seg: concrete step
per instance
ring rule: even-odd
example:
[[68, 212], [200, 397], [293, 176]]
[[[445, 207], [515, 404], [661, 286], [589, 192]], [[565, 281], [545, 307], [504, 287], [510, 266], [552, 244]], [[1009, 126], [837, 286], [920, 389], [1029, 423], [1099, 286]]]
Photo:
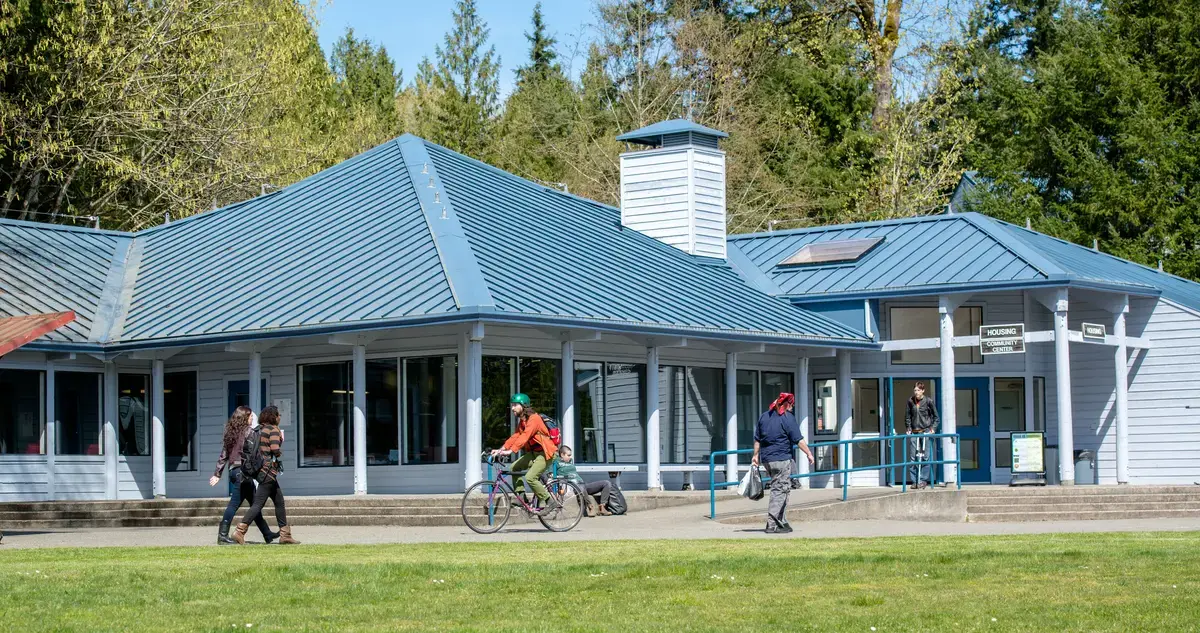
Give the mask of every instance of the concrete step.
[[1200, 518], [1200, 510], [1180, 509], [1182, 510], [1142, 510], [1138, 511], [1120, 510], [1086, 511], [1081, 512], [1033, 511], [968, 514], [968, 522], [1021, 522], [1044, 521], [1111, 520], [1174, 518]]
[[1125, 486], [1032, 486], [1005, 488], [997, 487], [980, 488], [964, 486], [963, 490], [967, 492], [970, 499], [994, 497], [1029, 496], [1122, 495], [1195, 493], [1200, 492], [1200, 486]]
[[[461, 514], [456, 512], [418, 515], [374, 515], [370, 516], [356, 515], [327, 515], [313, 516], [289, 513], [288, 518], [290, 524], [298, 530], [306, 526], [382, 526], [405, 527], [438, 526], [460, 526], [466, 529]], [[52, 530], [65, 529], [139, 528], [162, 527], [210, 527], [216, 530], [219, 518], [205, 519], [186, 517], [182, 518], [139, 519], [123, 518], [76, 520], [21, 520], [4, 522], [4, 528], [10, 530], [48, 529]], [[536, 523], [536, 518], [526, 518], [522, 513], [514, 511], [509, 520], [510, 525]], [[250, 533], [255, 539], [259, 538], [257, 528], [251, 526]], [[269, 524], [275, 528], [274, 517], [268, 512], [267, 519]]]
[[[17, 512], [0, 512], [0, 524], [6, 524], [10, 521], [27, 520], [72, 520], [76, 521], [92, 519], [100, 520], [121, 518], [142, 519], [196, 518], [210, 522], [218, 520], [225, 508], [188, 508], [109, 510], [93, 512], [61, 511]], [[288, 502], [287, 507], [290, 515], [322, 516], [327, 515], [372, 516], [407, 516], [459, 512], [460, 505], [448, 506], [409, 507], [403, 506], [358, 508], [354, 507], [294, 507]], [[269, 503], [264, 512], [269, 515], [273, 513], [273, 507]], [[238, 517], [248, 508], [248, 504], [243, 504], [239, 510]]]
[[1063, 512], [1126, 511], [1184, 510], [1200, 510], [1200, 501], [1148, 502], [1133, 501], [1135, 502], [1085, 502], [1042, 505], [1024, 503], [980, 506], [968, 505], [968, 515], [983, 516], [991, 514], [1019, 512]]
[[1098, 494], [1084, 495], [1018, 495], [979, 497], [968, 496], [968, 504], [972, 507], [981, 507], [1018, 504], [1048, 506], [1082, 503], [1155, 503], [1188, 502], [1200, 502], [1200, 491], [1193, 493], [1176, 493], [1122, 494], [1102, 495]]

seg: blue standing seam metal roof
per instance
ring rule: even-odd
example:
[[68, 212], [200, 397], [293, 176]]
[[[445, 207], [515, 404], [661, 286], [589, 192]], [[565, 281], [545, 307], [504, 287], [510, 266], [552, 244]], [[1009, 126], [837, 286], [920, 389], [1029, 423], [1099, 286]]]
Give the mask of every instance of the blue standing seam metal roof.
[[649, 144], [657, 144], [657, 140], [666, 135], [689, 132], [708, 135], [718, 138], [727, 138], [728, 134], [719, 130], [707, 127], [685, 119], [674, 119], [660, 122], [617, 136], [615, 140]]
[[124, 234], [63, 226], [8, 220], [0, 223], [0, 316], [17, 316], [53, 312], [75, 311], [77, 320], [40, 338], [38, 342], [71, 343], [85, 343], [89, 340], [105, 290], [111, 262], [117, 250], [130, 239]]
[[[1079, 274], [1076, 262], [1061, 261], [1047, 255], [1039, 245], [1019, 238], [1005, 224], [973, 212], [732, 236], [729, 240], [730, 249], [741, 252], [729, 260], [740, 268], [747, 279], [763, 288], [769, 283], [779, 289], [776, 294], [801, 302], [975, 291], [1070, 285], [1156, 296], [1160, 288], [1147, 280], [1126, 275], [1104, 278]], [[814, 265], [784, 266], [779, 264], [808, 243], [882, 236], [884, 242], [857, 261]]]
[[132, 234], [0, 220], [0, 289], [0, 316], [74, 309], [81, 319], [70, 328], [30, 344], [29, 349], [121, 350], [468, 320], [485, 320], [769, 342], [876, 348], [866, 335], [751, 288], [723, 261], [698, 259], [620, 225], [617, 209], [550, 190], [407, 134], [271, 194]]

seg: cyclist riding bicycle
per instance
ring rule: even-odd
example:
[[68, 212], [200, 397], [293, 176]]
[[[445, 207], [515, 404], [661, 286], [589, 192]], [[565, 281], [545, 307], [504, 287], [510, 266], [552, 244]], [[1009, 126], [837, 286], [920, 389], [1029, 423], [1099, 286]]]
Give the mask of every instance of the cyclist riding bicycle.
[[543, 420], [532, 408], [529, 397], [522, 392], [513, 395], [510, 401], [511, 411], [518, 421], [516, 433], [509, 438], [500, 449], [492, 450], [491, 455], [508, 455], [518, 451], [526, 452], [511, 465], [512, 472], [526, 471], [519, 481], [518, 493], [524, 491], [526, 484], [532, 490], [540, 502], [541, 507], [540, 514], [545, 515], [557, 508], [557, 504], [541, 481], [540, 476], [547, 468], [554, 457], [557, 449]]

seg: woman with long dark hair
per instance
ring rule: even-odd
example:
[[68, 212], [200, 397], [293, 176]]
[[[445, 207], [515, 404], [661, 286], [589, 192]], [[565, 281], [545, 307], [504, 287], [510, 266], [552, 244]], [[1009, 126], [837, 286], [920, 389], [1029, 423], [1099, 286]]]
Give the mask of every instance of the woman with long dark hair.
[[279, 474], [283, 471], [282, 433], [279, 427], [279, 409], [272, 404], [264, 409], [259, 417], [260, 424], [258, 445], [261, 456], [261, 466], [257, 472], [256, 478], [258, 485], [254, 495], [252, 504], [233, 534], [233, 540], [239, 544], [243, 544], [250, 521], [262, 521], [262, 511], [268, 498], [272, 500], [279, 529], [279, 544], [299, 544], [293, 537], [286, 518], [285, 501], [278, 479]]
[[[255, 489], [253, 481], [243, 478], [241, 466], [243, 445], [248, 436], [257, 430], [257, 420], [250, 408], [245, 406], [239, 406], [226, 423], [222, 441], [222, 447], [214, 475], [209, 479], [210, 486], [215, 486], [220, 480], [223, 471], [228, 465], [229, 473], [229, 490], [230, 498], [219, 526], [218, 543], [223, 545], [236, 544], [229, 536], [231, 521], [244, 500], [250, 502], [253, 498]], [[255, 522], [267, 544], [280, 537], [279, 533], [271, 531], [269, 526], [260, 515]]]
[[518, 451], [527, 451], [510, 466], [513, 471], [525, 471], [525, 475], [517, 482], [519, 492], [524, 491], [526, 486], [531, 489], [541, 504], [541, 514], [548, 514], [559, 508], [556, 502], [539, 478], [554, 458], [557, 450], [544, 419], [533, 410], [529, 396], [523, 393], [518, 393], [513, 395], [510, 401], [510, 410], [518, 421], [517, 430], [505, 443], [502, 448], [491, 451], [491, 455], [508, 455]]

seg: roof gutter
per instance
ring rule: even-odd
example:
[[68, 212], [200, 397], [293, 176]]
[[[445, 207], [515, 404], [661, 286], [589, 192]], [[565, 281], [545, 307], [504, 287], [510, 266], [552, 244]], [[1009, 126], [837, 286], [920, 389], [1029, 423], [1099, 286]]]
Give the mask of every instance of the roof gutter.
[[950, 284], [833, 293], [790, 295], [780, 296], [797, 305], [801, 305], [858, 299], [883, 299], [947, 294], [976, 293], [1063, 287], [1102, 291], [1148, 297], [1157, 297], [1162, 295], [1161, 290], [1147, 286], [1134, 286], [1074, 279], [1052, 278], [1051, 279], [982, 283], [968, 285]]

